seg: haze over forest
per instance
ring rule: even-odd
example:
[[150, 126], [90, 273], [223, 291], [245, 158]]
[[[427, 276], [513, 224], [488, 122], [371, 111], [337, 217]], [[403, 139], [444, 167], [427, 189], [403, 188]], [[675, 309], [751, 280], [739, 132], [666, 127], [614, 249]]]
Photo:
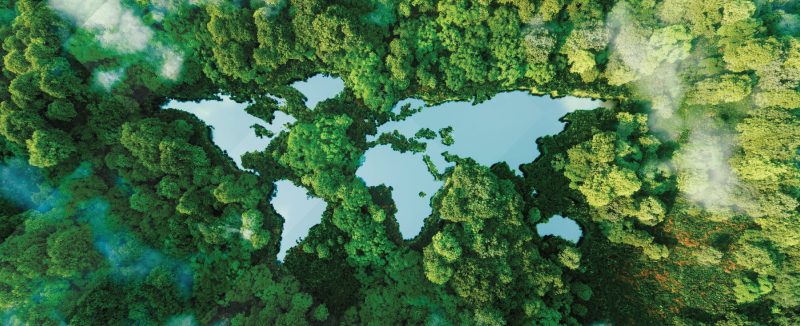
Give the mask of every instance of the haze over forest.
[[[800, 2], [792, 0], [128, 0], [0, 0], [0, 322], [4, 325], [584, 325], [800, 325]], [[367, 175], [397, 177], [403, 160], [372, 166], [376, 153], [387, 149], [413, 158], [432, 180], [431, 191], [403, 192]], [[502, 101], [515, 94], [532, 102], [565, 104], [577, 97], [598, 105], [554, 114], [543, 104], [524, 108], [556, 116], [531, 120]], [[483, 105], [497, 109], [485, 115], [506, 121], [504, 132], [524, 131], [525, 136], [513, 144], [470, 145], [488, 141], [493, 119], [471, 118]], [[304, 206], [280, 196], [307, 194], [320, 212], [316, 220], [292, 220]], [[574, 221], [580, 239], [550, 236], [551, 221]], [[320, 90], [309, 86], [318, 76], [332, 77]], [[417, 227], [404, 229], [405, 213], [417, 219]], [[483, 122], [475, 127], [458, 127], [458, 121]], [[486, 155], [509, 145], [508, 155]], [[405, 203], [415, 203], [422, 213], [410, 213]]]

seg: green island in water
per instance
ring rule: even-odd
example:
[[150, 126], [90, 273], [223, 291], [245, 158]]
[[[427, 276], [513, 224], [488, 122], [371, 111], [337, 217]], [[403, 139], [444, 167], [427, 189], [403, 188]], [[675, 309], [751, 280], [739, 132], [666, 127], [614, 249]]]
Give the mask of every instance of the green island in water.
[[800, 325], [800, 0], [0, 0], [0, 325], [211, 325], [215, 326], [308, 325]]

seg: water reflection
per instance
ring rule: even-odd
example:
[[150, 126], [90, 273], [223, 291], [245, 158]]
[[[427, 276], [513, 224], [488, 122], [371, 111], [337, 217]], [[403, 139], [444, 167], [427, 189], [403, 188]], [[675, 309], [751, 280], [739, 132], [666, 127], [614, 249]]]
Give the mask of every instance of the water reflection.
[[286, 128], [286, 124], [290, 124], [296, 121], [294, 118], [280, 111], [275, 113], [275, 118], [271, 124], [267, 124], [262, 120], [249, 114], [245, 110], [247, 103], [238, 103], [232, 100], [227, 96], [222, 96], [220, 101], [181, 102], [171, 101], [164, 107], [176, 109], [194, 114], [212, 128], [212, 139], [215, 144], [225, 151], [241, 169], [241, 154], [252, 151], [261, 151], [269, 145], [271, 138], [258, 138], [251, 126], [255, 124], [261, 125], [277, 135]]
[[[391, 122], [381, 126], [377, 135], [369, 137], [370, 142], [382, 133], [397, 131], [407, 137], [413, 137], [422, 127], [436, 131], [453, 126], [452, 136], [455, 141], [451, 146], [444, 145], [440, 136], [432, 140], [419, 139], [427, 144], [426, 154], [430, 156], [440, 172], [452, 164], [446, 162], [441, 154], [445, 151], [463, 157], [469, 157], [484, 165], [489, 166], [497, 162], [505, 162], [519, 174], [518, 165], [533, 161], [539, 154], [535, 139], [561, 132], [566, 124], [558, 120], [568, 113], [576, 110], [593, 109], [604, 104], [599, 101], [583, 98], [567, 97], [555, 99], [547, 97], [534, 96], [526, 92], [517, 91], [499, 94], [486, 102], [474, 105], [470, 102], [450, 102], [426, 108], [402, 121]], [[393, 197], [398, 208], [397, 219], [404, 238], [412, 238], [418, 233], [431, 210], [429, 203], [432, 196], [443, 184], [433, 178], [422, 161], [422, 154], [400, 154], [385, 146], [379, 146], [366, 151], [364, 163], [356, 173], [370, 186], [384, 184], [393, 188]], [[419, 100], [407, 100], [397, 104], [396, 111], [403, 105], [422, 106], [423, 102]], [[426, 195], [420, 198], [420, 191]]]
[[[603, 102], [582, 98], [566, 97], [557, 99], [536, 96], [520, 91], [499, 94], [486, 102], [474, 105], [470, 102], [450, 102], [427, 108], [403, 121], [391, 122], [380, 126], [378, 133], [367, 140], [375, 140], [380, 133], [397, 131], [409, 138], [425, 127], [434, 131], [453, 126], [452, 136], [455, 141], [451, 146], [444, 145], [440, 136], [431, 140], [419, 139], [427, 144], [426, 152], [440, 172], [450, 165], [441, 154], [447, 152], [463, 157], [469, 157], [486, 166], [499, 162], [506, 162], [519, 174], [518, 165], [533, 161], [539, 154], [535, 141], [539, 137], [555, 134], [563, 130], [565, 124], [558, 120], [569, 112], [603, 106]], [[420, 231], [424, 220], [431, 212], [430, 199], [443, 183], [435, 180], [422, 160], [422, 154], [399, 153], [386, 146], [378, 146], [368, 150], [357, 173], [369, 186], [384, 184], [393, 188], [392, 195], [398, 209], [396, 217], [404, 238], [412, 238]], [[245, 105], [223, 97], [222, 101], [172, 102], [166, 106], [193, 113], [213, 127], [213, 140], [241, 166], [240, 156], [248, 151], [263, 150], [271, 140], [256, 137], [252, 129], [243, 127], [260, 123], [276, 134], [285, 129], [285, 124], [295, 122], [294, 118], [281, 112], [276, 112], [276, 119], [269, 125], [245, 112]], [[309, 199], [305, 190], [287, 181], [279, 181], [277, 194], [271, 203], [286, 220], [279, 258], [318, 221], [325, 207], [324, 201], [315, 198]], [[307, 96], [309, 108], [340, 93], [344, 86], [342, 79], [318, 75], [292, 85]], [[423, 105], [422, 101], [410, 99], [397, 104], [396, 110], [406, 103], [419, 106]], [[552, 219], [554, 227], [569, 228], [568, 224], [558, 223], [559, 219]]]
[[272, 204], [277, 213], [285, 219], [278, 258], [279, 260], [283, 260], [287, 250], [294, 246], [299, 240], [307, 235], [310, 228], [320, 222], [323, 213], [327, 205], [323, 199], [308, 196], [306, 189], [298, 186], [287, 180], [276, 181], [276, 195], [272, 200]]
[[[443, 182], [435, 180], [432, 175], [428, 172], [420, 154], [402, 153], [392, 150], [389, 146], [383, 145], [367, 151], [363, 166], [355, 173], [363, 179], [365, 183], [372, 186], [382, 184], [390, 185], [393, 189], [392, 196], [398, 209], [397, 218], [400, 225], [400, 232], [406, 238], [413, 238], [420, 230], [422, 226], [422, 220], [432, 212], [429, 203], [432, 196], [443, 184]], [[388, 173], [387, 169], [392, 169]]]
[[582, 231], [579, 225], [574, 220], [559, 215], [555, 215], [546, 222], [538, 224], [536, 225], [537, 231], [541, 237], [550, 235], [557, 236], [574, 243], [577, 243], [582, 235]]
[[344, 83], [341, 78], [326, 76], [322, 74], [318, 74], [304, 81], [295, 82], [295, 83], [291, 85], [305, 95], [306, 99], [306, 106], [313, 109], [320, 102], [330, 98], [333, 98], [344, 90]]

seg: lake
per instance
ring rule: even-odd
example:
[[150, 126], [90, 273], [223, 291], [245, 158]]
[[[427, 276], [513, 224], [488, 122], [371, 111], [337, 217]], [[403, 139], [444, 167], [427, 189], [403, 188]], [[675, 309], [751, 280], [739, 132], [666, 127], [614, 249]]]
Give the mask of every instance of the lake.
[[[543, 136], [556, 134], [562, 131], [566, 124], [558, 120], [568, 113], [577, 110], [589, 110], [605, 104], [599, 101], [581, 98], [567, 97], [555, 99], [548, 97], [535, 96], [523, 91], [513, 91], [499, 94], [487, 101], [474, 105], [470, 102], [450, 102], [426, 108], [402, 121], [391, 122], [381, 126], [378, 133], [397, 131], [409, 138], [422, 128], [438, 131], [443, 128], [453, 127], [452, 136], [455, 141], [450, 147], [443, 144], [440, 136], [432, 140], [423, 140], [427, 145], [425, 153], [430, 156], [440, 172], [452, 165], [446, 162], [441, 154], [446, 151], [461, 157], [468, 157], [487, 167], [498, 162], [505, 162], [519, 175], [519, 165], [531, 162], [540, 155], [535, 140]], [[392, 193], [398, 209], [397, 218], [401, 232], [405, 238], [413, 238], [421, 229], [425, 218], [431, 213], [430, 200], [443, 183], [434, 179], [423, 162], [421, 154], [394, 152], [389, 146], [383, 145], [369, 149], [364, 156], [364, 163], [356, 173], [370, 186], [384, 184], [393, 187]], [[425, 105], [421, 100], [406, 100], [397, 105], [396, 110], [404, 104], [410, 104], [414, 107]], [[553, 223], [568, 228], [557, 219]]]
[[258, 124], [268, 129], [276, 135], [282, 131], [287, 129], [287, 125], [296, 121], [294, 118], [282, 112], [275, 112], [275, 118], [270, 125], [244, 111], [248, 103], [238, 103], [232, 100], [227, 96], [221, 96], [221, 100], [217, 101], [183, 102], [171, 101], [164, 108], [173, 108], [194, 114], [212, 128], [212, 138], [215, 144], [225, 151], [241, 169], [241, 155], [251, 151], [261, 151], [269, 145], [271, 138], [258, 138], [250, 126]]
[[574, 243], [577, 243], [582, 235], [582, 230], [575, 220], [558, 215], [554, 215], [550, 219], [543, 223], [536, 224], [537, 232], [540, 236], [546, 236], [550, 235], [557, 236]]
[[[540, 154], [535, 142], [538, 137], [560, 133], [566, 124], [558, 120], [571, 111], [592, 109], [605, 104], [595, 100], [571, 97], [557, 98], [535, 96], [523, 91], [500, 93], [488, 101], [474, 105], [470, 102], [450, 102], [428, 107], [402, 121], [392, 121], [381, 126], [378, 133], [397, 131], [410, 138], [422, 127], [435, 131], [452, 126], [453, 145], [443, 145], [441, 137], [430, 140], [420, 139], [427, 144], [425, 153], [400, 153], [385, 145], [370, 148], [364, 155], [363, 162], [356, 174], [372, 187], [382, 184], [392, 187], [392, 195], [398, 209], [396, 217], [404, 238], [412, 238], [418, 234], [426, 217], [431, 213], [430, 200], [443, 183], [434, 179], [421, 158], [423, 154], [430, 156], [441, 173], [449, 166], [441, 154], [446, 151], [464, 158], [469, 157], [486, 166], [505, 161], [519, 175], [519, 165], [533, 161]], [[212, 127], [213, 141], [221, 148], [241, 167], [241, 155], [249, 151], [263, 150], [270, 143], [271, 138], [258, 138], [249, 126], [258, 123], [277, 134], [287, 129], [296, 119], [279, 111], [270, 125], [244, 112], [247, 103], [237, 103], [223, 95], [219, 101], [182, 102], [173, 101], [165, 106], [193, 113]], [[327, 204], [323, 200], [308, 196], [306, 189], [283, 179], [276, 183], [276, 193], [271, 204], [285, 220], [279, 259], [283, 259], [286, 250], [307, 235], [308, 229], [319, 222]], [[318, 75], [292, 85], [306, 95], [309, 108], [342, 92], [345, 84], [338, 78]], [[547, 222], [537, 225], [540, 235], [556, 235], [575, 242], [581, 237], [580, 227], [571, 219], [555, 216]], [[425, 106], [421, 100], [409, 99], [398, 103], [395, 110], [407, 103], [416, 106]], [[377, 136], [370, 136], [368, 140], [374, 140]]]

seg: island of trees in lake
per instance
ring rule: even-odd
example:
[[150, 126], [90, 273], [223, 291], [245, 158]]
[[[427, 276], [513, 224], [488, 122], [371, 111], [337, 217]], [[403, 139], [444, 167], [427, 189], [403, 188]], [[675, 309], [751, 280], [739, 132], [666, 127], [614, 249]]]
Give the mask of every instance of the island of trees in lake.
[[[0, 277], [0, 322], [11, 325], [309, 325], [563, 325], [800, 325], [800, 2], [793, 0], [267, 0], [240, 1], [162, 0], [0, 0]], [[431, 211], [418, 235], [406, 240], [400, 232], [391, 190], [387, 185], [368, 185], [356, 174], [368, 149], [384, 144], [398, 151], [424, 152], [425, 142], [457, 143], [454, 128], [422, 129], [412, 136], [379, 132], [381, 126], [406, 120], [420, 110], [413, 106], [394, 107], [405, 99], [418, 99], [430, 106], [456, 101], [480, 103], [511, 90], [538, 96], [595, 98], [612, 104], [564, 115], [564, 131], [535, 140], [540, 156], [517, 167], [500, 162], [490, 166], [450, 152], [441, 171], [430, 156], [424, 163], [443, 186], [430, 196]], [[270, 143], [234, 160], [212, 141], [212, 130], [197, 115], [165, 107], [169, 102], [208, 101], [222, 96], [247, 105], [246, 112], [263, 122], [247, 127]], [[279, 261], [278, 256], [285, 220], [271, 204], [277, 182], [291, 182], [326, 204], [320, 221]], [[293, 84], [321, 74], [340, 77], [345, 91], [314, 106]], [[579, 224], [583, 236], [576, 242], [536, 233], [553, 216], [567, 216]], [[290, 116], [290, 128], [274, 130], [264, 126]]]

